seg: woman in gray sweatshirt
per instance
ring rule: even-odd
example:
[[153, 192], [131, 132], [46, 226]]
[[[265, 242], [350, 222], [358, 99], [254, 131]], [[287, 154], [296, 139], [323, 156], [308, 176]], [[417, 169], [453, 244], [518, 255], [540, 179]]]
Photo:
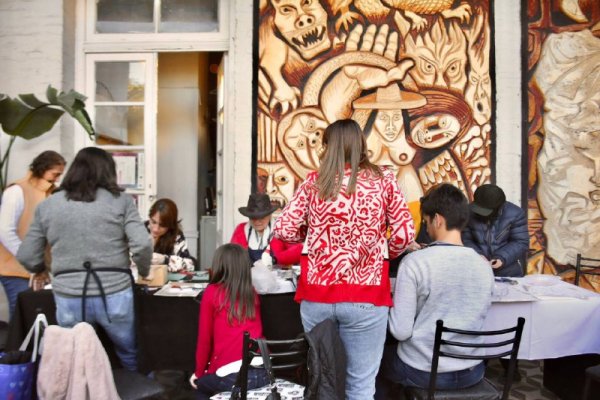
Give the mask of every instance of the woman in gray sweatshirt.
[[100, 148], [88, 147], [79, 151], [65, 176], [59, 191], [40, 204], [36, 210], [34, 220], [17, 254], [17, 259], [31, 272], [41, 272], [44, 268], [44, 253], [46, 246], [50, 247], [52, 259], [52, 284], [57, 310], [57, 322], [64, 327], [71, 327], [82, 321], [102, 326], [114, 344], [116, 352], [125, 368], [131, 370], [137, 370], [132, 281], [130, 269], [130, 254], [137, 267], [141, 276], [148, 276], [152, 254], [151, 240], [142, 222], [132, 198], [117, 185], [115, 162], [110, 154]]

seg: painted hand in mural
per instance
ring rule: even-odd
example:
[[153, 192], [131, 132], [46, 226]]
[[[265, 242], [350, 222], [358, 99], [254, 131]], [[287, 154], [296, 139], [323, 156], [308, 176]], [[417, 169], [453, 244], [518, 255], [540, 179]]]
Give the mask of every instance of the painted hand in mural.
[[[374, 25], [369, 25], [363, 36], [363, 29], [362, 25], [357, 25], [350, 34], [346, 42], [346, 51], [357, 51], [368, 52], [381, 55], [392, 61], [396, 60], [398, 49], [398, 33], [394, 31], [390, 35], [388, 25], [382, 25], [379, 29]], [[406, 59], [401, 61], [398, 65], [388, 70], [371, 66], [363, 66], [355, 64], [345, 66], [342, 71], [347, 77], [357, 82], [362, 90], [385, 86], [394, 81], [402, 81], [406, 75], [407, 71], [414, 66], [414, 62], [410, 59]], [[360, 42], [360, 48], [357, 47]]]

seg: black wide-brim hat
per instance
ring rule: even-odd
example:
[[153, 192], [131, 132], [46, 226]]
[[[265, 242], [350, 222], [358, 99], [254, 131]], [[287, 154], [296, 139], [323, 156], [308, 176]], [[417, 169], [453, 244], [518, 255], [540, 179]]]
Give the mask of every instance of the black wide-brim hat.
[[484, 184], [476, 189], [474, 196], [474, 200], [471, 205], [471, 209], [474, 213], [483, 217], [489, 216], [501, 206], [503, 205], [506, 200], [505, 194], [501, 188], [493, 184]]
[[238, 209], [241, 214], [249, 218], [262, 218], [267, 216], [271, 214], [280, 207], [277, 205], [272, 205], [269, 196], [265, 194], [256, 193], [249, 196], [248, 202], [246, 207], [241, 207]]

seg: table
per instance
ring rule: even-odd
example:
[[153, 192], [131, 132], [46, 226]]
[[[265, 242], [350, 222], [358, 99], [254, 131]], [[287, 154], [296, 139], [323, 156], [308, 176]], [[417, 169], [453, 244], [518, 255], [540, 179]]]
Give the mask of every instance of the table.
[[[138, 343], [138, 367], [141, 372], [148, 373], [155, 370], [174, 370], [193, 371], [195, 367], [195, 357], [199, 312], [199, 299], [188, 297], [169, 297], [155, 296], [136, 286], [135, 294], [136, 320], [136, 328]], [[269, 339], [285, 339], [294, 338], [303, 331], [300, 319], [299, 304], [293, 301], [294, 293], [260, 295], [264, 335]], [[38, 312], [46, 313], [49, 324], [56, 324], [56, 309], [51, 289], [37, 292], [25, 291], [18, 296], [15, 313], [10, 325], [7, 346], [9, 350], [18, 349], [22, 341]], [[111, 343], [101, 330], [98, 334], [105, 347], [113, 365], [118, 362]]]
[[[533, 301], [494, 301], [485, 320], [484, 329], [489, 330], [501, 329], [516, 325], [517, 319], [520, 315], [526, 320], [521, 341], [518, 358], [532, 360], [549, 359], [584, 354], [600, 354], [600, 295], [575, 286], [565, 282], [560, 281], [552, 287], [541, 287], [533, 291], [528, 288], [528, 292], [538, 297]], [[525, 287], [521, 278], [514, 281], [520, 282], [516, 285], [506, 285], [512, 291], [518, 291]], [[588, 298], [564, 297], [557, 297], [562, 294]]]
[[[504, 302], [500, 301], [493, 302], [486, 318], [484, 329], [494, 330], [514, 326], [518, 317], [522, 316], [526, 319], [518, 355], [519, 359], [544, 360], [543, 385], [564, 400], [577, 400], [581, 398], [585, 376], [584, 372], [586, 367], [600, 363], [600, 295], [585, 290], [564, 282], [557, 282], [556, 285], [532, 291], [538, 298], [531, 301]], [[516, 295], [526, 287], [521, 279], [514, 279], [518, 285], [507, 285], [509, 292], [506, 296]], [[591, 394], [591, 398], [600, 398], [600, 393], [596, 391]], [[531, 295], [531, 286], [524, 292]], [[561, 294], [574, 297], [556, 297]]]

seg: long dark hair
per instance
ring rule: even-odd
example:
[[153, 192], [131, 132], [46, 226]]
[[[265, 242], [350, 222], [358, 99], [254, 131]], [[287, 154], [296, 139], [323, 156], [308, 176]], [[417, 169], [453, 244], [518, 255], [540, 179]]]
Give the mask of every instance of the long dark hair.
[[96, 198], [97, 189], [102, 188], [117, 196], [124, 190], [117, 185], [115, 162], [112, 157], [108, 152], [96, 147], [88, 147], [80, 150], [73, 161], [66, 174], [61, 185], [60, 190], [64, 190], [68, 200], [87, 202], [93, 202]]
[[62, 166], [66, 165], [66, 161], [60, 154], [52, 150], [48, 150], [41, 153], [33, 159], [29, 167], [30, 170], [33, 177], [38, 178], [42, 178], [45, 172], [51, 169], [56, 166]]
[[229, 303], [228, 320], [230, 324], [235, 320], [241, 322], [246, 319], [250, 319], [254, 318], [256, 314], [255, 305], [255, 293], [251, 279], [251, 262], [247, 250], [236, 244], [226, 244], [221, 246], [215, 251], [212, 264], [212, 275], [210, 283], [215, 284], [221, 284], [224, 289], [225, 293], [221, 303], [221, 309]]
[[351, 174], [346, 190], [347, 195], [355, 192], [358, 173], [362, 170], [378, 177], [382, 176], [382, 171], [368, 160], [366, 140], [360, 127], [353, 119], [343, 119], [333, 123], [326, 128], [323, 138], [323, 143], [325, 147], [325, 151], [320, 160], [319, 175], [316, 182], [320, 198], [326, 200], [335, 199], [342, 187], [346, 162], [350, 164]]
[[160, 223], [160, 225], [168, 229], [166, 233], [161, 236], [156, 242], [154, 248], [155, 252], [163, 254], [171, 254], [173, 251], [177, 236], [180, 234], [181, 230], [178, 219], [178, 210], [176, 204], [171, 200], [167, 198], [163, 198], [156, 201], [149, 210], [149, 218], [153, 218], [157, 213]]

